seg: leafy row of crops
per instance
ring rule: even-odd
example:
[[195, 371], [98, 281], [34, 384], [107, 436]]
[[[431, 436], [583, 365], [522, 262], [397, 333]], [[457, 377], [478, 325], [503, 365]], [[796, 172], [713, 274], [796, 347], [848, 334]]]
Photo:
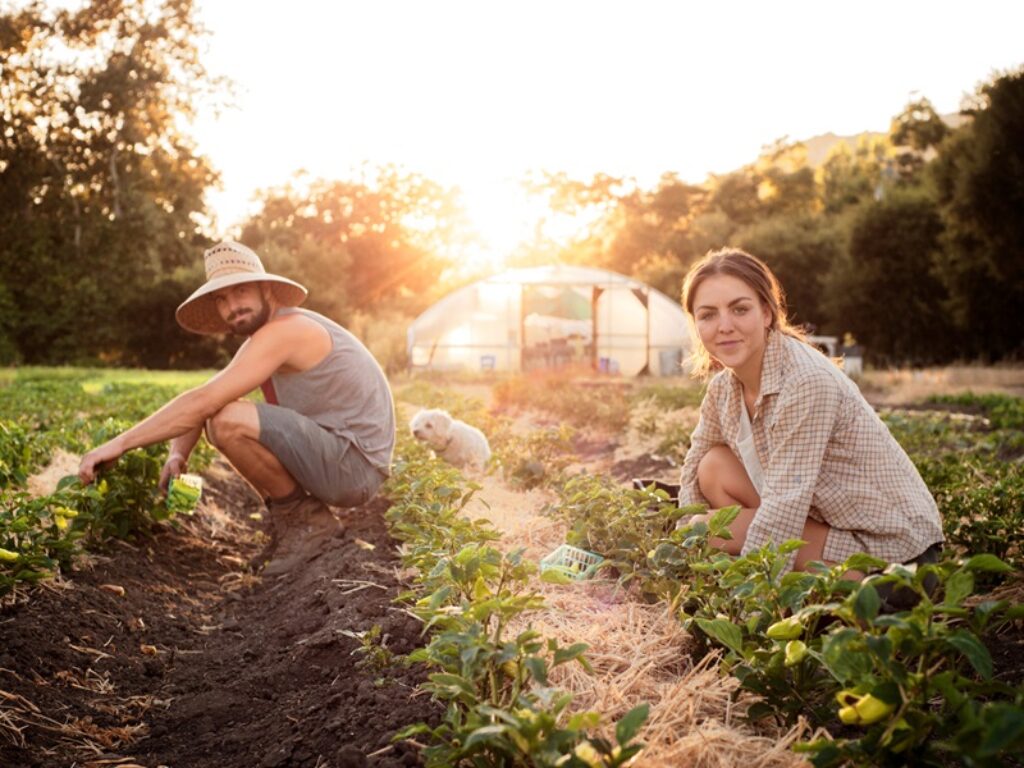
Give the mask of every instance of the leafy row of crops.
[[[486, 428], [495, 448], [495, 467], [512, 486], [549, 485], [559, 497], [547, 512], [565, 522], [571, 542], [606, 555], [610, 569], [643, 600], [665, 601], [706, 649], [720, 648], [723, 671], [739, 678], [743, 690], [765, 698], [749, 715], [790, 724], [802, 716], [819, 728], [819, 738], [797, 746], [819, 764], [897, 765], [912, 759], [923, 764], [1005, 765], [1024, 747], [1024, 695], [1019, 680], [1004, 680], [989, 650], [1006, 633], [1019, 635], [1024, 608], [999, 594], [1020, 566], [1024, 521], [1019, 398], [976, 398], [952, 403], [972, 416], [933, 411], [892, 411], [883, 418], [913, 458], [940, 503], [949, 544], [941, 562], [914, 571], [895, 567], [858, 585], [840, 578], [846, 568], [869, 570], [881, 564], [860, 556], [834, 569], [782, 575], [783, 564], [794, 543], [733, 559], [711, 549], [708, 536], [722, 533], [733, 511], [723, 510], [707, 524], [675, 530], [684, 514], [656, 490], [632, 490], [603, 477], [566, 474], [573, 429], [559, 425], [523, 434], [512, 429], [508, 418], [434, 387], [414, 382], [402, 397], [448, 410]], [[412, 657], [434, 670], [426, 689], [448, 706], [440, 726], [414, 725], [401, 735], [430, 741], [424, 755], [429, 765], [621, 765], [635, 753], [645, 710], [638, 708], [620, 720], [612, 740], [596, 712], [569, 714], [570, 696], [549, 686], [550, 670], [562, 664], [586, 664], [585, 646], [563, 646], [530, 630], [509, 633], [512, 620], [543, 609], [543, 599], [529, 587], [534, 567], [518, 552], [502, 553], [493, 527], [462, 514], [475, 488], [404, 436], [389, 491], [393, 535], [405, 542], [406, 562], [420, 574], [405, 601], [430, 632], [429, 643]], [[78, 453], [154, 409], [182, 387], [90, 381], [87, 373], [69, 372], [58, 378], [30, 372], [0, 388], [0, 593], [55, 572], [84, 546], [101, 547], [112, 536], [129, 536], [170, 515], [155, 489], [163, 448], [131, 452], [95, 486], [81, 489], [73, 480], [46, 497], [32, 498], [24, 490], [25, 479], [59, 450]], [[639, 402], [668, 409], [693, 406], [693, 390], [632, 392], [616, 388], [558, 396], [509, 383], [515, 404], [559, 408], [579, 426], [599, 407], [614, 408], [624, 425]], [[917, 605], [901, 609], [885, 596], [896, 587], [917, 598]], [[935, 592], [924, 588], [926, 579], [938, 583]]]
[[[793, 725], [802, 716], [833, 735], [797, 747], [812, 754], [815, 765], [899, 765], [911, 754], [924, 764], [946, 764], [951, 758], [974, 765], [1002, 765], [1024, 745], [1024, 693], [1019, 684], [1000, 681], [985, 643], [1024, 619], [1024, 606], [979, 595], [979, 586], [1013, 570], [994, 555], [948, 556], [937, 564], [913, 570], [895, 566], [858, 584], [841, 578], [847, 570], [877, 571], [886, 565], [863, 554], [833, 568], [783, 574], [785, 562], [799, 542], [764, 548], [742, 557], [730, 557], [709, 547], [708, 536], [724, 536], [738, 508], [721, 509], [708, 523], [675, 529], [677, 518], [701, 508], [681, 510], [667, 503], [663, 491], [625, 489], [602, 478], [582, 476], [569, 480], [548, 512], [569, 525], [569, 542], [610, 556], [608, 563], [647, 600], [666, 600], [687, 628], [724, 653], [723, 670], [739, 678], [742, 689], [764, 698], [749, 710], [749, 717]], [[914, 607], [895, 608], [882, 596], [895, 589]], [[925, 589], [925, 580], [936, 582], [934, 592]]]
[[[552, 473], [546, 478], [560, 499], [546, 511], [566, 524], [568, 542], [607, 556], [606, 565], [645, 600], [666, 600], [688, 629], [724, 654], [722, 670], [739, 678], [742, 690], [763, 698], [748, 711], [751, 719], [770, 718], [788, 726], [802, 717], [828, 735], [797, 745], [817, 765], [902, 765], [910, 759], [926, 764], [1003, 765], [1024, 746], [1024, 695], [1019, 680], [1001, 680], [987, 646], [1009, 631], [1019, 633], [1024, 606], [986, 594], [1020, 567], [1024, 514], [1019, 425], [1012, 419], [1020, 400], [988, 397], [959, 399], [955, 404], [979, 412], [974, 418], [934, 411], [886, 412], [885, 420], [917, 464], [940, 504], [949, 545], [941, 562], [917, 569], [891, 568], [859, 584], [841, 578], [847, 570], [880, 571], [886, 564], [862, 555], [834, 568], [783, 575], [784, 564], [796, 541], [733, 559], [709, 547], [709, 535], [722, 535], [735, 510], [723, 510], [708, 523], [676, 530], [678, 518], [698, 510], [679, 510], [659, 491], [629, 489], [606, 477]], [[582, 426], [598, 412], [625, 426], [637, 404], [662, 404], [666, 411], [695, 403], [692, 389], [670, 395], [603, 387], [590, 390], [531, 387], [512, 379], [497, 387], [498, 404], [537, 408]], [[463, 418], [488, 426], [490, 434], [503, 435], [503, 423], [473, 405], [421, 384], [415, 394], [428, 405], [450, 402]]]
[[614, 743], [598, 734], [602, 719], [598, 712], [565, 713], [572, 696], [549, 685], [549, 671], [563, 664], [585, 663], [586, 644], [578, 643], [565, 647], [533, 630], [511, 631], [517, 619], [545, 609], [543, 597], [529, 587], [537, 566], [523, 557], [523, 551], [504, 552], [493, 544], [502, 536], [487, 521], [471, 519], [462, 513], [477, 488], [466, 484], [458, 472], [440, 463], [420, 447], [404, 440], [387, 493], [395, 502], [387, 514], [394, 536], [405, 544], [404, 564], [416, 570], [415, 588], [402, 597], [430, 635], [426, 646], [410, 654], [410, 661], [425, 663], [433, 671], [424, 688], [447, 706], [441, 725], [413, 724], [395, 738], [430, 737], [423, 754], [427, 765], [436, 768], [459, 765], [522, 765], [579, 767], [625, 765], [642, 747], [632, 741], [647, 715], [646, 705], [630, 710], [616, 725]]
[[[84, 548], [101, 549], [111, 538], [126, 538], [151, 528], [155, 522], [172, 518], [176, 510], [165, 503], [156, 486], [166, 453], [166, 445], [130, 452], [92, 485], [84, 488], [73, 476], [62, 479], [53, 493], [33, 497], [24, 487], [30, 475], [45, 466], [59, 449], [77, 455], [125, 429], [183, 389], [187, 382], [161, 386], [150, 383], [128, 383], [99, 379], [89, 371], [25, 371], [0, 388], [0, 595], [68, 568], [74, 556]], [[202, 443], [191, 462], [196, 469], [206, 466], [213, 451]]]

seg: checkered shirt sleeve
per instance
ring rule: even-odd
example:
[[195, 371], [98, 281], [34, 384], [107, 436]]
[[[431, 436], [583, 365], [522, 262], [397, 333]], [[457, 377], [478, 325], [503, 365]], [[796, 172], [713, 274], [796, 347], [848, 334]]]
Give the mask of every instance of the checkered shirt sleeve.
[[811, 368], [797, 372], [779, 394], [773, 413], [772, 450], [764, 469], [764, 485], [761, 504], [748, 529], [742, 553], [746, 554], [770, 541], [778, 545], [790, 539], [801, 539], [821, 471], [823, 460], [840, 409], [840, 391], [832, 376], [826, 370]]
[[715, 446], [725, 442], [721, 424], [721, 414], [719, 404], [722, 394], [722, 375], [720, 372], [711, 382], [701, 404], [699, 420], [690, 438], [690, 444], [680, 475], [680, 489], [677, 503], [680, 507], [696, 504], [707, 504], [708, 500], [701, 493], [697, 477], [697, 469], [702, 458]]

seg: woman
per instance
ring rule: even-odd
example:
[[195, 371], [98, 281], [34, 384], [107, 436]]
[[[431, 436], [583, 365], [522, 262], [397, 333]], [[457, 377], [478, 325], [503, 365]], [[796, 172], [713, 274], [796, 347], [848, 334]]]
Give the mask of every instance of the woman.
[[695, 375], [706, 377], [714, 367], [723, 369], [710, 382], [682, 471], [680, 505], [706, 502], [712, 509], [739, 504], [742, 510], [730, 527], [733, 539], [714, 542], [730, 554], [748, 553], [770, 541], [778, 545], [792, 538], [807, 542], [791, 557], [791, 566], [802, 570], [811, 560], [838, 564], [854, 553], [864, 552], [889, 562], [933, 562], [944, 538], [937, 506], [913, 464], [851, 380], [835, 364], [814, 347], [787, 320], [783, 294], [777, 279], [762, 261], [736, 248], [709, 253], [690, 270], [684, 283], [683, 302], [696, 331]]

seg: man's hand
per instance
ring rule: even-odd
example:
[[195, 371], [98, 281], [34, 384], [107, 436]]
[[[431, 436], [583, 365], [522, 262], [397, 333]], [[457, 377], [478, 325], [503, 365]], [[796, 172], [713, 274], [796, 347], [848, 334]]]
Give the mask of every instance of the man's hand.
[[166, 495], [169, 483], [171, 479], [180, 476], [187, 468], [187, 458], [178, 453], [171, 453], [165, 463], [162, 469], [159, 481], [159, 489]]
[[111, 464], [121, 457], [124, 451], [120, 448], [115, 439], [104, 444], [92, 450], [83, 457], [79, 467], [78, 476], [82, 483], [88, 485], [94, 480], [102, 465]]

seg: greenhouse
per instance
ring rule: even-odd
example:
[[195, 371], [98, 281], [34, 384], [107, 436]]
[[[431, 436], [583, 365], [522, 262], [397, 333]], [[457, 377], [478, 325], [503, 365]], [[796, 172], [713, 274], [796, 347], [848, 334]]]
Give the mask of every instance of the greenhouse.
[[588, 371], [631, 376], [645, 374], [665, 376], [680, 373], [690, 345], [687, 319], [681, 306], [661, 292], [631, 278], [601, 269], [561, 265], [510, 270], [462, 287], [431, 306], [414, 321], [408, 331], [408, 352], [412, 369], [524, 371], [547, 369]]

